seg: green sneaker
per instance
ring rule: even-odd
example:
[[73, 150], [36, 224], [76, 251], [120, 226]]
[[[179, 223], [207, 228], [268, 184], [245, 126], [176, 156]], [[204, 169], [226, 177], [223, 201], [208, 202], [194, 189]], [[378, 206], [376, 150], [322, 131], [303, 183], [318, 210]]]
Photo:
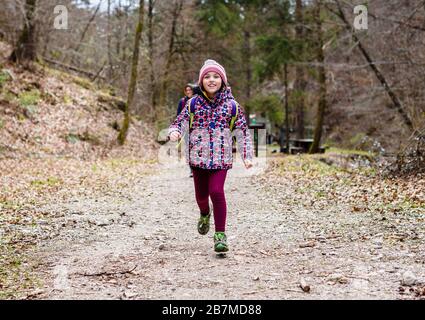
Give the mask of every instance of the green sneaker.
[[216, 232], [214, 235], [214, 250], [219, 253], [226, 252], [228, 251], [227, 238], [224, 232]]
[[201, 235], [205, 235], [208, 233], [210, 225], [210, 222], [211, 212], [207, 215], [200, 215], [200, 218], [199, 218], [197, 227], [198, 231]]

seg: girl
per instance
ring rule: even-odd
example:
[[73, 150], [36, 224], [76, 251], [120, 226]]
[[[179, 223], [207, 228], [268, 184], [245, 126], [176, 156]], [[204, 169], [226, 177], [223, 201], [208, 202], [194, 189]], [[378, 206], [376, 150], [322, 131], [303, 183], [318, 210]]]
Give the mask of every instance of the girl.
[[196, 200], [200, 210], [200, 217], [198, 223], [198, 232], [203, 235], [208, 233], [211, 213], [209, 205], [209, 196], [213, 205], [215, 227], [214, 242], [214, 250], [219, 253], [228, 251], [227, 238], [225, 234], [225, 230], [227, 209], [224, 191], [224, 185], [228, 169], [232, 168], [232, 135], [236, 136], [239, 151], [246, 168], [252, 167], [252, 143], [242, 107], [237, 104], [232, 95], [231, 90], [227, 83], [227, 76], [224, 68], [214, 60], [206, 60], [199, 73], [198, 84], [203, 94], [196, 95], [187, 102], [184, 109], [170, 126], [168, 134], [171, 141], [177, 141], [181, 136], [184, 129], [188, 127], [189, 140], [188, 151], [188, 161], [193, 171]]

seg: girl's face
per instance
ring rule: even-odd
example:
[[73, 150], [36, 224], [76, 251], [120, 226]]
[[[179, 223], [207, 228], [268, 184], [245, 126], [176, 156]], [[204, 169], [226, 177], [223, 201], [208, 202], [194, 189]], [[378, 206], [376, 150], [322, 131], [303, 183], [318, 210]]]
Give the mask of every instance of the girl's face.
[[211, 71], [206, 74], [203, 78], [202, 83], [203, 87], [207, 94], [209, 98], [212, 98], [221, 87], [222, 83], [222, 80], [219, 74], [215, 72]]

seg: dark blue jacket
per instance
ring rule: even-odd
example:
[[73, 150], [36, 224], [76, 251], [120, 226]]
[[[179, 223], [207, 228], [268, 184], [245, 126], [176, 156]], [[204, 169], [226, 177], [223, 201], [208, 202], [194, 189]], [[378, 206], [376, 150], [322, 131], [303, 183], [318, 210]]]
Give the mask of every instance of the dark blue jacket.
[[182, 98], [181, 98], [178, 104], [177, 115], [178, 116], [181, 112], [186, 104], [186, 103], [189, 99], [190, 98], [186, 96]]

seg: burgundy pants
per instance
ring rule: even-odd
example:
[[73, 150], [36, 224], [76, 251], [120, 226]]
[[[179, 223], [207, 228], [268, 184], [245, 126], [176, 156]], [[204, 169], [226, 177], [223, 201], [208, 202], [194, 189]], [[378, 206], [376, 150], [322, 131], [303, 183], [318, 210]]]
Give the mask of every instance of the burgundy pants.
[[213, 205], [213, 209], [215, 226], [215, 232], [224, 232], [225, 230], [227, 209], [224, 191], [224, 185], [227, 173], [227, 170], [215, 169], [217, 170], [211, 170], [192, 167], [193, 171], [193, 177], [195, 189], [195, 194], [197, 203], [200, 209], [200, 214], [206, 215], [210, 213], [209, 202], [209, 197], [210, 197]]

